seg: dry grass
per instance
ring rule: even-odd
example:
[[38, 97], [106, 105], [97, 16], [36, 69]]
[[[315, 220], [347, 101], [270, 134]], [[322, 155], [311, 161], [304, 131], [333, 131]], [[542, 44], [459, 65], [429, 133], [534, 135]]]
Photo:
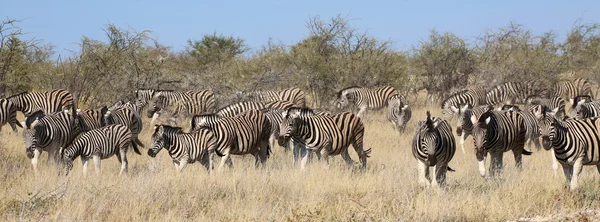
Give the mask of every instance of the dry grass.
[[[7, 125], [0, 134], [0, 180], [3, 188], [0, 192], [0, 220], [51, 220], [56, 219], [137, 221], [142, 220], [258, 221], [275, 220], [309, 221], [320, 220], [428, 221], [437, 220], [461, 221], [508, 220], [539, 215], [566, 214], [599, 208], [600, 189], [598, 173], [594, 166], [584, 168], [579, 191], [571, 192], [564, 189], [564, 177], [560, 171], [557, 177], [553, 175], [549, 155], [545, 150], [524, 159], [524, 171], [515, 170], [511, 152], [505, 156], [505, 170], [494, 180], [484, 180], [477, 173], [474, 154], [458, 152], [450, 165], [458, 172], [448, 173], [448, 188], [440, 191], [422, 189], [417, 183], [416, 165], [410, 149], [414, 125], [418, 119], [424, 119], [424, 109], [415, 109], [407, 134], [399, 136], [384, 119], [382, 115], [374, 115], [366, 125], [365, 145], [374, 149], [366, 172], [345, 169], [340, 157], [334, 157], [331, 168], [325, 169], [318, 161], [303, 172], [291, 167], [291, 154], [282, 152], [281, 147], [276, 147], [266, 170], [254, 170], [252, 158], [234, 157], [234, 168], [211, 177], [199, 164], [190, 164], [181, 176], [175, 175], [170, 158], [163, 150], [156, 159], [129, 153], [130, 170], [128, 175], [118, 178], [119, 164], [115, 158], [103, 161], [103, 171], [100, 179], [96, 178], [92, 167], [87, 178], [82, 177], [80, 161], [76, 161], [74, 171], [68, 178], [58, 177], [56, 167], [45, 164], [46, 154], [40, 164], [41, 174], [34, 176], [30, 161], [26, 158], [21, 133], [13, 133]], [[148, 148], [150, 144], [150, 129], [146, 126], [141, 138]], [[433, 108], [433, 115], [439, 115], [441, 110]], [[467, 149], [472, 149], [472, 139], [468, 140]], [[358, 161], [354, 151], [350, 151], [354, 160]]]

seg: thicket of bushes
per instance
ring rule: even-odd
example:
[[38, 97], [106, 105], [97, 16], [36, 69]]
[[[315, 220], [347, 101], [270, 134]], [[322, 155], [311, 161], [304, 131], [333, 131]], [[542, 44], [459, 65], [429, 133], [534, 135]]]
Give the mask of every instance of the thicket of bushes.
[[221, 106], [234, 99], [235, 91], [266, 90], [294, 86], [304, 89], [315, 107], [328, 105], [338, 90], [353, 85], [369, 86], [392, 85], [406, 95], [425, 88], [433, 97], [441, 98], [470, 84], [481, 84], [487, 86], [504, 82], [546, 78], [548, 86], [562, 78], [585, 77], [600, 83], [600, 23], [585, 23], [578, 20], [562, 42], [552, 30], [538, 36], [521, 25], [511, 23], [503, 28], [486, 31], [474, 40], [468, 40], [451, 33], [442, 33], [432, 30], [429, 38], [406, 51], [395, 50], [391, 41], [378, 39], [355, 27], [345, 18], [338, 16], [330, 19], [311, 17], [306, 21], [307, 37], [294, 45], [285, 45], [271, 40], [259, 49], [249, 49], [243, 39], [215, 34], [207, 34], [198, 40], [190, 39], [185, 51], [175, 51], [153, 39], [151, 31], [137, 31], [108, 24], [103, 29], [106, 35], [104, 39], [94, 39], [84, 36], [79, 43], [79, 48], [71, 57], [54, 59], [51, 44], [25, 38], [17, 20], [7, 19], [0, 23], [0, 98], [28, 90], [43, 90], [61, 87], [69, 90], [79, 99], [79, 106], [86, 107], [108, 104], [118, 99], [131, 99], [134, 88], [179, 89], [212, 89], [217, 95]]

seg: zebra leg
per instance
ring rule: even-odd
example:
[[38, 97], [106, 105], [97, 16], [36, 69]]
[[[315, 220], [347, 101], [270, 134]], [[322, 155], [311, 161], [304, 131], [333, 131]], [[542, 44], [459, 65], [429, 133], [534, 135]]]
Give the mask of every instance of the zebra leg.
[[533, 142], [535, 146], [537, 151], [540, 151], [541, 150], [541, 146], [540, 139], [538, 136], [537, 138], [533, 139]]
[[82, 171], [84, 176], [88, 175], [87, 174], [88, 168], [89, 159], [87, 158], [81, 158], [82, 164], [82, 165], [83, 170]]
[[209, 160], [208, 169], [209, 175], [213, 175], [214, 171], [214, 151], [210, 152], [209, 153]]
[[306, 151], [305, 147], [304, 150], [301, 150], [300, 144], [297, 144], [296, 141], [292, 140], [292, 144], [293, 160], [293, 166], [296, 166], [298, 164], [298, 160], [302, 155], [301, 151]]
[[[258, 156], [260, 161], [260, 163], [263, 169], [266, 168], [266, 162], [268, 158], [269, 154], [270, 146], [269, 141], [261, 141], [260, 144]], [[272, 149], [272, 146], [271, 147]]]
[[309, 157], [312, 152], [312, 151], [307, 150], [309, 149], [304, 149], [304, 151], [299, 154], [301, 154], [301, 158], [300, 169], [303, 170], [308, 162], [308, 161], [310, 157]]
[[435, 175], [438, 183], [439, 183], [440, 187], [441, 186], [445, 185], [446, 173], [447, 173], [448, 165], [449, 164], [438, 164], [436, 171], [437, 174]]
[[573, 173], [573, 166], [565, 164], [562, 164], [563, 172], [564, 173], [567, 184], [567, 186], [571, 186], [572, 177]]
[[321, 149], [320, 153], [326, 168], [327, 169], [329, 169], [329, 153], [327, 149], [323, 148], [324, 149]]
[[485, 154], [485, 157], [484, 155], [483, 160], [479, 161], [478, 162], [478, 170], [480, 174], [481, 177], [485, 177], [486, 175], [485, 163], [487, 158], [487, 154]]
[[177, 171], [178, 176], [180, 174], [181, 174], [186, 167], [188, 163], [188, 160], [184, 158], [180, 160], [178, 165], [176, 165]]
[[152, 117], [151, 120], [151, 126], [153, 126], [155, 121], [160, 117], [158, 116], [160, 116], [158, 112], [155, 112]]
[[[495, 173], [500, 171], [503, 167], [503, 152], [498, 152], [496, 153], [492, 153], [490, 154], [492, 159], [491, 160], [489, 173], [491, 178], [492, 177], [493, 177]], [[520, 166], [520, 160], [521, 155], [520, 154], [518, 155], [515, 154], [515, 162], [516, 160], [518, 166]]]
[[34, 171], [37, 175], [37, 167], [39, 158], [41, 154], [41, 153], [38, 149], [34, 149], [33, 154], [34, 152], [34, 156], [31, 161], [31, 162], [33, 166]]
[[98, 176], [100, 175], [101, 171], [101, 158], [98, 156], [97, 155], [93, 155], [92, 157], [95, 167], [97, 177]]
[[357, 114], [358, 117], [365, 120], [366, 121], [365, 117], [364, 116], [366, 115], [367, 109], [366, 107], [363, 107], [359, 108], [359, 110]]
[[437, 177], [438, 171], [436, 170], [437, 166], [432, 166], [434, 167], [428, 167], [430, 170], [431, 186], [435, 188], [437, 188], [439, 187], [437, 179], [438, 179], [438, 175]]
[[128, 162], [126, 156], [126, 149], [120, 149], [120, 153], [119, 157], [118, 157], [121, 163], [121, 169], [119, 173], [119, 176], [122, 175], [123, 172], [127, 173], [128, 171]]
[[227, 161], [227, 164], [230, 168], [232, 164], [231, 163], [229, 151], [228, 149], [225, 154], [224, 152], [224, 156], [222, 156], [219, 168], [218, 170], [221, 171], [223, 170], [224, 166], [226, 163]]
[[571, 190], [575, 190], [577, 188], [578, 184], [578, 180], [583, 168], [583, 164], [582, 162], [583, 158], [578, 158], [576, 159], [571, 172], [572, 177], [571, 179], [570, 188]]
[[557, 175], [558, 167], [558, 162], [555, 156], [555, 152], [553, 148], [550, 151], [552, 164], [552, 168], [555, 176]]
[[347, 167], [351, 169], [353, 166], [353, 161], [350, 156], [348, 152], [348, 149], [345, 150], [345, 151], [341, 153], [341, 155], [343, 159], [346, 163]]
[[429, 170], [425, 163], [419, 160], [416, 160], [417, 164], [418, 172], [418, 183], [423, 186], [427, 188], [430, 186], [429, 183], [428, 174], [429, 176]]
[[465, 154], [465, 150], [464, 145], [466, 139], [468, 135], [463, 131], [461, 136], [460, 139], [460, 143], [463, 154]]

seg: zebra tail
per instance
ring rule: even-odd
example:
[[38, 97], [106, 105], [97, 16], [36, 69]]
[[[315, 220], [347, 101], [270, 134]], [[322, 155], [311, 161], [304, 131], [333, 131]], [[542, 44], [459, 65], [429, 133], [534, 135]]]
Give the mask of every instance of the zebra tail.
[[456, 172], [456, 171], [448, 166], [447, 169], [449, 172]]
[[272, 150], [270, 145], [271, 144], [267, 145], [267, 148], [266, 157], [269, 158], [271, 153], [272, 153]]
[[138, 153], [136, 154], [141, 155], [140, 149], [139, 151], [137, 144], [135, 143], [137, 142], [132, 141], [131, 143], [135, 153]]
[[225, 155], [221, 153], [220, 153], [217, 148], [216, 150], [215, 148], [215, 152], [219, 157], [223, 157]]
[[524, 149], [522, 154], [525, 155], [532, 155], [532, 152], [525, 150]]
[[140, 138], [136, 138], [135, 137], [134, 142], [138, 144], [139, 146], [144, 147], [144, 144], [138, 139]]

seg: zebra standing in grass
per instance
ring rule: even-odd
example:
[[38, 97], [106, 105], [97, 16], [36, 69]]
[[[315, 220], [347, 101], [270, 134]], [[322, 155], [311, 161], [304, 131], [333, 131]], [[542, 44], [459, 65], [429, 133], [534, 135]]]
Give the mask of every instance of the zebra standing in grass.
[[578, 96], [589, 96], [593, 98], [592, 85], [590, 81], [586, 79], [581, 78], [577, 78], [572, 81], [563, 81], [557, 82], [554, 88], [553, 96], [560, 97], [571, 102], [572, 104], [572, 99]]
[[152, 136], [152, 148], [148, 150], [148, 155], [153, 158], [158, 154], [161, 149], [165, 148], [171, 157], [178, 173], [182, 172], [188, 163], [193, 163], [198, 161], [212, 174], [213, 169], [209, 167], [209, 155], [213, 155], [217, 145], [217, 138], [210, 130], [204, 129], [199, 129], [189, 133], [184, 133], [182, 129], [178, 127], [173, 127], [166, 125], [157, 125]]
[[[191, 125], [192, 131], [200, 129], [207, 129], [214, 133], [217, 138], [217, 146], [214, 151], [218, 155], [223, 157], [219, 167], [220, 171], [226, 163], [231, 166], [230, 155], [239, 155], [252, 154], [256, 160], [256, 165], [258, 168], [259, 161], [265, 168], [267, 159], [270, 153], [269, 141], [270, 131], [270, 124], [262, 112], [257, 110], [252, 110], [239, 114], [234, 117], [221, 117], [215, 114], [199, 115], [193, 117]], [[209, 169], [214, 169], [214, 155], [210, 155], [209, 160]]]
[[138, 146], [144, 147], [143, 143], [139, 139], [138, 137], [143, 128], [143, 125], [141, 117], [137, 112], [131, 109], [127, 108], [118, 108], [120, 109], [111, 110], [107, 111], [104, 116], [104, 120], [106, 125], [111, 125], [118, 124], [123, 125], [128, 127], [131, 132], [134, 141]]
[[485, 100], [486, 96], [485, 92], [482, 87], [474, 87], [473, 89], [469, 89], [458, 92], [452, 95], [442, 102], [443, 117], [448, 118], [459, 118], [459, 110], [461, 105], [468, 105], [471, 107], [475, 107], [481, 105], [485, 105]]
[[246, 96], [250, 101], [257, 102], [262, 102], [285, 101], [289, 101], [297, 107], [306, 107], [306, 102], [305, 93], [301, 89], [294, 87], [278, 91], [259, 91], [251, 92], [246, 95], [242, 92], [238, 92], [238, 96], [242, 97]]
[[18, 132], [17, 131], [16, 125], [22, 128], [24, 127], [19, 122], [16, 117], [17, 111], [17, 109], [11, 101], [6, 99], [0, 99], [0, 131], [3, 126], [7, 123], [9, 124], [14, 132]]
[[387, 119], [393, 124], [392, 126], [401, 133], [405, 131], [406, 126], [409, 120], [411, 119], [412, 113], [411, 109], [409, 105], [403, 102], [405, 99], [398, 97], [390, 100], [388, 106]]
[[363, 118], [366, 114], [367, 110], [378, 110], [388, 106], [390, 100], [396, 99], [400, 98], [402, 104], [407, 104], [403, 96], [400, 96], [397, 90], [391, 86], [387, 86], [372, 88], [366, 88], [354, 86], [353, 87], [349, 87], [339, 91], [337, 94], [337, 103], [336, 105], [338, 109], [344, 109], [352, 104], [359, 109], [357, 116]]
[[81, 119], [77, 114], [74, 109], [46, 115], [40, 110], [35, 112], [26, 118], [23, 133], [26, 149], [26, 154], [29, 159], [32, 159], [33, 170], [37, 172], [37, 163], [42, 151], [48, 152], [48, 163], [53, 157], [56, 163], [59, 163], [58, 152], [60, 147], [65, 147], [72, 142], [75, 137], [82, 131]]
[[74, 105], [73, 98], [70, 92], [66, 90], [62, 89], [55, 89], [55, 90], [44, 92], [26, 92], [11, 96], [12, 97], [6, 98], [11, 101], [17, 109], [17, 110], [23, 112], [24, 116], [28, 116], [37, 111], [40, 110], [47, 114], [55, 113], [61, 111], [65, 109], [70, 109], [75, 107]]
[[600, 118], [590, 118], [581, 120], [573, 119], [562, 121], [554, 117], [550, 112], [554, 112], [556, 110], [549, 111], [546, 109], [542, 109], [539, 122], [542, 138], [542, 143], [545, 150], [554, 149], [555, 157], [562, 166], [567, 182], [572, 190], [576, 189], [578, 185], [578, 179], [584, 165], [596, 165], [600, 173]]
[[363, 169], [365, 169], [367, 160], [372, 149], [364, 150], [363, 146], [364, 127], [359, 117], [349, 112], [342, 113], [334, 116], [316, 115], [312, 110], [304, 108], [290, 108], [283, 115], [283, 121], [280, 127], [279, 140], [280, 146], [292, 138], [303, 146], [294, 146], [295, 161], [297, 159], [296, 154], [300, 154], [302, 158], [301, 169], [303, 169], [310, 158], [313, 152], [319, 152], [328, 165], [328, 156], [333, 155], [341, 155], [350, 168], [354, 164], [348, 153], [348, 146], [352, 144], [359, 157]]
[[460, 143], [463, 155], [465, 153], [464, 144], [469, 135], [472, 135], [472, 131], [475, 124], [477, 123], [471, 120], [478, 120], [481, 115], [487, 111], [488, 106], [478, 106], [473, 108], [466, 104], [464, 105], [459, 105], [458, 114], [459, 118], [456, 118], [456, 135], [460, 137]]
[[512, 150], [515, 158], [516, 166], [521, 169], [522, 155], [531, 155], [531, 152], [524, 150], [526, 131], [525, 121], [522, 116], [516, 112], [509, 111], [507, 112], [493, 111], [493, 107], [489, 107], [487, 112], [480, 116], [473, 130], [473, 135], [475, 143], [476, 157], [479, 163], [479, 172], [482, 177], [485, 177], [485, 160], [488, 152], [492, 158], [490, 164], [489, 173], [492, 177], [497, 171], [502, 169], [502, 161], [503, 153]]
[[551, 108], [551, 109], [558, 108], [558, 110], [557, 117], [562, 118], [566, 115], [566, 103], [564, 99], [560, 97], [541, 98], [536, 96], [530, 96], [527, 100], [527, 104], [528, 106], [527, 110], [531, 111], [532, 107], [539, 105], [545, 106]]
[[83, 173], [87, 174], [87, 166], [90, 159], [94, 161], [96, 172], [98, 175], [100, 173], [101, 159], [106, 159], [116, 155], [121, 165], [120, 176], [123, 172], [127, 172], [128, 164], [126, 156], [130, 143], [137, 155], [141, 153], [135, 143], [131, 132], [127, 126], [118, 124], [116, 125], [110, 125], [89, 131], [82, 134], [70, 145], [61, 151], [61, 158], [66, 169], [66, 175], [73, 167], [73, 160], [80, 156], [83, 166]]
[[[449, 123], [445, 120], [438, 118], [432, 118], [430, 112], [427, 110], [427, 118], [425, 122], [420, 121], [415, 135], [413, 139], [412, 154], [418, 162], [419, 183], [428, 187], [432, 185], [437, 188], [438, 182], [443, 185], [445, 182], [447, 170], [451, 170], [448, 165], [448, 164], [452, 159], [456, 151], [456, 145], [455, 140], [452, 134], [452, 129]], [[434, 167], [431, 173], [429, 167]]]
[[88, 109], [82, 110], [78, 109], [76, 110], [77, 114], [81, 117], [84, 128], [84, 131], [87, 131], [95, 129], [100, 128], [106, 125], [104, 115], [108, 112], [108, 108], [105, 106], [99, 109]]

